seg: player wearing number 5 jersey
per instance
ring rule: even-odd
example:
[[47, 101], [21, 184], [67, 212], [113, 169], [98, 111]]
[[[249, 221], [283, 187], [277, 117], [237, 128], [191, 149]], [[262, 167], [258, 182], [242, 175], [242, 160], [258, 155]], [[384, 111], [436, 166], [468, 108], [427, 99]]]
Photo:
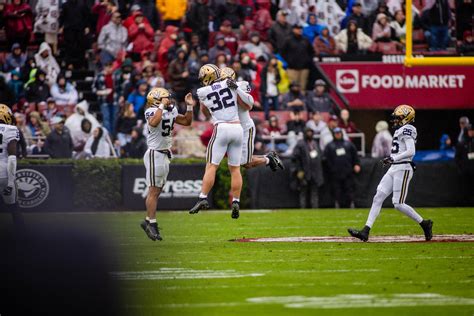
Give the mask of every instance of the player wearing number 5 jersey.
[[[256, 129], [248, 109], [243, 107], [238, 107], [238, 114], [241, 125], [243, 129], [243, 136], [241, 160], [240, 164], [247, 169], [263, 165], [266, 165], [270, 167], [272, 171], [276, 171], [278, 169], [284, 169], [283, 163], [275, 152], [271, 152], [264, 156], [262, 155], [253, 155]], [[240, 99], [252, 108], [254, 104], [253, 98], [250, 94], [251, 90], [250, 85], [247, 81], [238, 81], [236, 83], [239, 89], [247, 94], [247, 97]], [[232, 80], [236, 80], [236, 76], [235, 72], [232, 68], [226, 67], [221, 69], [221, 80], [231, 79]]]
[[203, 111], [211, 116], [214, 127], [213, 134], [207, 148], [206, 158], [207, 162], [203, 182], [202, 189], [198, 201], [194, 207], [190, 210], [190, 214], [197, 214], [200, 210], [209, 208], [207, 197], [214, 184], [217, 169], [223, 157], [227, 154], [228, 160], [228, 165], [231, 175], [231, 190], [233, 198], [232, 207], [232, 218], [239, 218], [239, 206], [242, 181], [240, 170], [243, 130], [239, 120], [238, 109], [239, 105], [249, 110], [251, 107], [240, 99], [247, 98], [248, 94], [242, 94], [240, 90], [234, 86], [229, 86], [226, 81], [220, 81], [220, 71], [217, 66], [210, 64], [203, 65], [199, 72], [199, 80], [203, 86], [196, 91]]
[[151, 240], [163, 240], [160, 235], [156, 218], [156, 209], [159, 196], [168, 176], [170, 159], [171, 159], [172, 135], [172, 131], [175, 123], [186, 126], [191, 125], [192, 119], [193, 107], [196, 103], [190, 93], [184, 98], [187, 105], [187, 110], [185, 115], [179, 114], [177, 108], [172, 104], [170, 91], [162, 88], [154, 88], [148, 94], [145, 114], [146, 126], [146, 132], [148, 149], [144, 156], [144, 162], [146, 170], [146, 178], [148, 189], [146, 204], [147, 214], [145, 219], [141, 224], [142, 228]]
[[384, 165], [390, 165], [389, 169], [382, 179], [378, 186], [366, 224], [362, 230], [348, 229], [348, 231], [351, 235], [364, 241], [368, 240], [370, 230], [379, 214], [384, 201], [389, 195], [393, 193], [392, 201], [395, 208], [420, 224], [421, 228], [423, 229], [426, 240], [431, 240], [432, 236], [432, 228], [433, 222], [430, 220], [425, 220], [411, 207], [405, 203], [409, 185], [415, 169], [415, 165], [412, 161], [415, 154], [415, 145], [417, 137], [417, 132], [415, 127], [411, 124], [415, 118], [415, 111], [411, 106], [405, 105], [401, 105], [396, 108], [392, 114], [392, 123], [396, 130], [393, 138], [391, 155], [383, 160]]
[[17, 164], [16, 155], [17, 142], [19, 141], [19, 133], [18, 128], [12, 125], [13, 119], [13, 115], [9, 107], [3, 104], [0, 104], [0, 194], [6, 207], [12, 213], [14, 224], [23, 229], [24, 223], [23, 219], [19, 211], [17, 200], [16, 171]]

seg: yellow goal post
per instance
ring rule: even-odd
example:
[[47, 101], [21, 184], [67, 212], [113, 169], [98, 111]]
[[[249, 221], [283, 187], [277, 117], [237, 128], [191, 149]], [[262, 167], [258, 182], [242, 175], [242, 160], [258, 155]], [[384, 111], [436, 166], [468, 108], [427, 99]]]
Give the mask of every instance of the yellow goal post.
[[474, 57], [413, 57], [413, 44], [412, 39], [413, 23], [412, 0], [406, 0], [406, 37], [405, 66], [411, 67], [412, 66], [474, 66]]

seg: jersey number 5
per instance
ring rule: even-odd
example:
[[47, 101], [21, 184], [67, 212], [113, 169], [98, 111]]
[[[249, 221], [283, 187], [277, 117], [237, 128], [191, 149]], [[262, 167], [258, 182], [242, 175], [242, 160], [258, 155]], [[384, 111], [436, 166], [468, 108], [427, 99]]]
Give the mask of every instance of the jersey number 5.
[[163, 120], [162, 121], [162, 131], [163, 129], [162, 136], [165, 137], [170, 136], [172, 129], [173, 131], [174, 124], [174, 120], [165, 119]]
[[235, 106], [235, 102], [232, 99], [232, 94], [229, 88], [225, 88], [227, 89], [223, 89], [218, 92], [214, 92], [207, 95], [207, 99], [212, 101], [215, 106], [213, 107], [208, 108], [213, 112], [226, 108], [233, 106]]
[[391, 153], [393, 154], [397, 154], [399, 151], [399, 145], [398, 141], [394, 140], [393, 139]]

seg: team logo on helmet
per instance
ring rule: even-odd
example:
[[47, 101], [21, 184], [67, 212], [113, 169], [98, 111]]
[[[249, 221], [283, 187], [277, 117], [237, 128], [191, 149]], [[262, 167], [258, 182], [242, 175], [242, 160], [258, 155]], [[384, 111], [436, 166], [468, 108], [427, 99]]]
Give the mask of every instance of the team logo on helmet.
[[169, 98], [171, 97], [171, 93], [166, 89], [162, 88], [153, 88], [147, 95], [147, 107], [156, 106], [158, 106], [163, 98]]
[[396, 107], [391, 116], [392, 116], [392, 121], [395, 127], [400, 126], [402, 126], [410, 123], [414, 121], [415, 117], [415, 111], [412, 106], [406, 105], [401, 105], [397, 107]]
[[0, 104], [0, 121], [2, 121], [6, 124], [11, 125], [13, 121], [13, 115], [11, 110], [8, 106], [4, 104]]
[[236, 74], [234, 70], [232, 68], [228, 67], [223, 67], [225, 68], [220, 69], [220, 77], [221, 79], [225, 79], [229, 78], [233, 80], [237, 79], [236, 78]]
[[200, 68], [198, 78], [202, 85], [205, 86], [213, 84], [215, 82], [220, 79], [220, 69], [216, 66], [212, 64], [208, 64], [204, 65]]

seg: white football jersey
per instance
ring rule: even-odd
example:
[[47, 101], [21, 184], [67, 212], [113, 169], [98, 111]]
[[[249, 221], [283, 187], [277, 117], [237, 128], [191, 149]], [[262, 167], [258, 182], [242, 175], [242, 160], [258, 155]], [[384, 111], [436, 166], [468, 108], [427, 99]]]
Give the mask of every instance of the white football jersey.
[[211, 85], [199, 88], [196, 92], [201, 103], [208, 108], [213, 120], [213, 124], [228, 122], [239, 121], [237, 98], [237, 93], [228, 87], [226, 81], [220, 81]]
[[146, 132], [148, 148], [155, 150], [170, 150], [172, 146], [172, 131], [174, 126], [175, 120], [178, 115], [178, 111], [176, 107], [174, 107], [170, 110], [163, 110], [162, 119], [157, 127], [153, 127], [148, 124], [149, 119], [154, 116], [158, 108], [154, 107], [150, 107], [145, 112], [146, 126], [147, 130]]
[[20, 137], [19, 131], [16, 126], [8, 125], [4, 124], [0, 124], [0, 178], [8, 178], [7, 168], [8, 160], [8, 153], [7, 148], [9, 143], [14, 140], [19, 141]]
[[[244, 131], [248, 130], [254, 126], [254, 124], [249, 112], [249, 111], [239, 106], [238, 107], [238, 113], [240, 122]], [[249, 82], [245, 81], [240, 81], [236, 83], [243, 91], [250, 94], [251, 90], [251, 88]]]
[[[407, 124], [397, 129], [394, 134], [392, 142], [391, 157], [396, 156], [403, 153], [407, 150], [406, 139], [412, 138], [416, 144], [417, 134], [417, 130], [413, 125]], [[412, 161], [414, 156], [414, 155], [403, 159], [403, 161]]]

